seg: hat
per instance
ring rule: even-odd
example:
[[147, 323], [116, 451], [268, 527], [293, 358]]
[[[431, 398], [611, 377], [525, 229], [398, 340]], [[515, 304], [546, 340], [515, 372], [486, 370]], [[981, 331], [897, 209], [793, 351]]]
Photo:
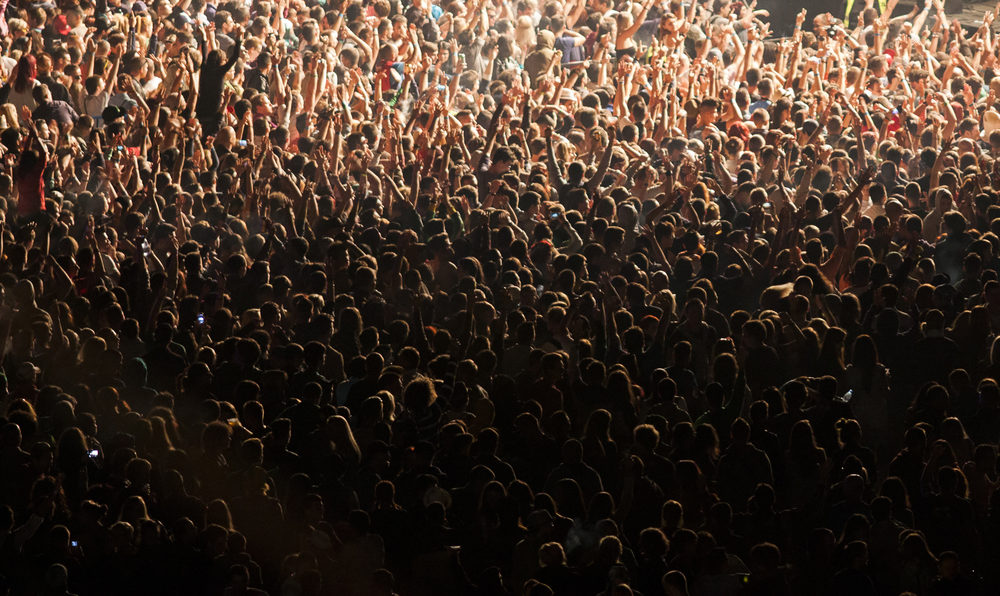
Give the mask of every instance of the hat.
[[99, 31], [110, 29], [113, 27], [110, 17], [107, 14], [103, 14], [96, 17], [94, 24], [95, 28]]
[[553, 520], [552, 514], [545, 509], [532, 511], [528, 516], [526, 522], [526, 527], [532, 532], [537, 531], [552, 524]]
[[69, 34], [71, 30], [67, 22], [66, 14], [59, 14], [53, 21], [53, 30], [61, 36], [65, 36]]
[[137, 1], [132, 4], [131, 9], [132, 13], [136, 14], [140, 13], [144, 13], [147, 11], [147, 7], [145, 3], [141, 1]]
[[102, 111], [101, 116], [104, 122], [107, 124], [125, 116], [126, 112], [123, 108], [109, 105]]
[[540, 49], [544, 48], [551, 49], [554, 47], [555, 38], [553, 33], [547, 30], [543, 30], [538, 33], [537, 38], [537, 44], [536, 48]]
[[191, 24], [195, 23], [194, 22], [189, 15], [184, 12], [176, 10], [171, 16], [177, 26], [181, 26]]

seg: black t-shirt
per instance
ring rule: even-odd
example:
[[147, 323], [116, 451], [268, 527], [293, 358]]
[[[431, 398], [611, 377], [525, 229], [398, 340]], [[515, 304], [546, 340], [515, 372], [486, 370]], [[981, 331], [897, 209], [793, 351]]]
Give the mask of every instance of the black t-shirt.
[[270, 86], [269, 77], [259, 69], [255, 68], [248, 71], [246, 75], [246, 88], [255, 90], [265, 94], [270, 94]]
[[69, 93], [66, 87], [49, 75], [41, 75], [36, 79], [41, 83], [47, 86], [52, 96], [53, 100], [68, 102], [71, 99]]

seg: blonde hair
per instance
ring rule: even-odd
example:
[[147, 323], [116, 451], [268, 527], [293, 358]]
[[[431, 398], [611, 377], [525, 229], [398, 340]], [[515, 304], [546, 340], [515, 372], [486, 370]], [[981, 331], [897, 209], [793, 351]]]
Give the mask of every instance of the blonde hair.
[[523, 15], [518, 17], [517, 24], [515, 31], [515, 42], [520, 48], [524, 56], [536, 45], [537, 41], [533, 22], [530, 16]]

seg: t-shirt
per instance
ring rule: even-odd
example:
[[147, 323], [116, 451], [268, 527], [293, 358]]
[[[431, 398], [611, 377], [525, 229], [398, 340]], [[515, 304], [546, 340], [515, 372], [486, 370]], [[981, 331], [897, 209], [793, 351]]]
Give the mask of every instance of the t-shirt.
[[38, 106], [33, 96], [33, 89], [40, 84], [37, 80], [32, 80], [30, 84], [23, 90], [19, 92], [11, 86], [7, 99], [7, 103], [13, 104], [19, 116], [21, 112], [21, 107], [26, 107], [32, 111]]
[[39, 105], [33, 112], [31, 117], [35, 120], [40, 120], [49, 121], [54, 120], [60, 124], [74, 124], [79, 118], [78, 114], [66, 101], [55, 100]]
[[221, 33], [217, 33], [216, 38], [219, 48], [224, 52], [228, 54], [229, 50], [235, 42], [232, 37], [226, 34]]
[[108, 105], [110, 95], [107, 90], [103, 90], [96, 95], [86, 95], [83, 100], [83, 106], [86, 114], [99, 122], [102, 120], [102, 115], [103, 111]]
[[755, 102], [751, 103], [748, 108], [748, 112], [752, 115], [757, 109], [769, 110], [772, 101], [766, 99], [762, 99]]
[[585, 57], [583, 45], [577, 45], [577, 37], [564, 35], [556, 38], [554, 43], [555, 49], [563, 51], [562, 60], [563, 63], [584, 61]]
[[55, 79], [49, 75], [43, 75], [38, 77], [39, 82], [46, 85], [49, 89], [51, 95], [54, 100], [69, 101], [70, 98], [69, 93], [66, 87]]
[[266, 94], [270, 92], [270, 88], [268, 76], [256, 68], [247, 71], [245, 81], [245, 87]]

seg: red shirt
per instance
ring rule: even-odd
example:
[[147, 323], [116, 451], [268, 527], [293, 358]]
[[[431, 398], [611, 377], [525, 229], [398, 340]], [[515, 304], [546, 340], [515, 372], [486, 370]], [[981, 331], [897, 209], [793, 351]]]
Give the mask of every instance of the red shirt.
[[44, 156], [30, 168], [19, 165], [16, 171], [16, 182], [18, 190], [18, 216], [29, 216], [45, 210], [45, 201], [43, 176], [47, 162]]

